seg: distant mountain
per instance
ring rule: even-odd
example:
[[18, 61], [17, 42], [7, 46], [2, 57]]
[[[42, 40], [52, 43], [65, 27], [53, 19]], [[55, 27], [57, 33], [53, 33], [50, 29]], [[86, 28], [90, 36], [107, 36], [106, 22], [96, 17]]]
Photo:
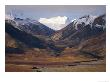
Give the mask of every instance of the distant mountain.
[[38, 21], [43, 24], [55, 30], [59, 30], [65, 27], [70, 21], [68, 17], [64, 16], [55, 16], [57, 17], [45, 18], [40, 18]]
[[52, 39], [55, 41], [59, 41], [57, 42], [63, 43], [64, 41], [64, 45], [66, 41], [69, 45], [68, 41], [69, 43], [70, 41], [70, 44], [74, 46], [75, 45], [79, 44], [80, 42], [89, 38], [93, 36], [99, 35], [105, 31], [105, 26], [106, 28], [105, 21], [106, 23], [105, 19], [105, 15], [97, 16], [99, 17], [89, 15], [85, 15], [87, 16], [84, 16], [80, 18], [77, 20], [75, 20], [64, 28], [57, 32], [52, 36]]
[[55, 31], [52, 29], [46, 26], [35, 20], [29, 19], [30, 18], [23, 19], [19, 18], [15, 18], [13, 19], [6, 19], [5, 21], [13, 25], [17, 28], [21, 30], [34, 35], [38, 35], [51, 36]]

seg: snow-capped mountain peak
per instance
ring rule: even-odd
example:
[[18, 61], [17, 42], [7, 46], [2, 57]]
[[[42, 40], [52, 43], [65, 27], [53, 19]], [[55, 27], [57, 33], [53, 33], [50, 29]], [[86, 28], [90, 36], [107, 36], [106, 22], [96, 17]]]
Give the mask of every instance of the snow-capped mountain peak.
[[[94, 21], [96, 17], [97, 19], [97, 16], [87, 15], [84, 16], [78, 19], [73, 21], [74, 22], [73, 25], [74, 25], [76, 30], [78, 30], [77, 25], [80, 24], [84, 24], [84, 26], [90, 24], [88, 25], [93, 25], [92, 24]], [[93, 26], [91, 26], [91, 27], [92, 27]]]
[[23, 19], [21, 18], [13, 18], [13, 20], [11, 19], [7, 19], [6, 22], [12, 25], [16, 28], [22, 31], [24, 31], [31, 34], [38, 35], [43, 35], [48, 36], [52, 34], [53, 32], [54, 34], [54, 30], [44, 25], [36, 20], [35, 20], [28, 18]]
[[14, 20], [14, 17], [12, 15], [6, 14], [5, 16], [5, 20]]
[[59, 30], [65, 27], [69, 22], [69, 21], [68, 17], [64, 16], [55, 16], [57, 17], [44, 18], [40, 18], [38, 21], [43, 24], [51, 28], [51, 29], [58, 30]]
[[28, 25], [33, 24], [37, 25], [38, 23], [38, 21], [28, 18], [23, 19], [19, 18], [14, 18], [14, 22], [15, 21], [17, 25]]

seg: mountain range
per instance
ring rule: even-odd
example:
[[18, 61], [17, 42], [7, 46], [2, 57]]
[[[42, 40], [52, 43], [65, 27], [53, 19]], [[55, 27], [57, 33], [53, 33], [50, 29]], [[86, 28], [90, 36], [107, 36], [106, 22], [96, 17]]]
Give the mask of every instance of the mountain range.
[[6, 19], [5, 22], [6, 41], [6, 53], [8, 53], [12, 51], [16, 51], [20, 50], [23, 51], [27, 50], [25, 49], [26, 47], [30, 48], [34, 48], [45, 49], [50, 52], [54, 52], [53, 56], [54, 55], [57, 56], [62, 55], [62, 52], [65, 51], [66, 48], [73, 48], [77, 49], [77, 52], [80, 53], [85, 54], [89, 56], [97, 58], [101, 58], [105, 57], [105, 49], [106, 43], [105, 45], [106, 39], [106, 15], [104, 14], [105, 15], [96, 16], [86, 15], [76, 20], [75, 20], [62, 29], [57, 31], [54, 30], [37, 21], [29, 19], [30, 18], [25, 19], [15, 18], [12, 20], [10, 19]]
[[54, 30], [48, 27], [43, 24], [42, 24], [39, 22], [38, 21], [27, 18], [25, 19], [17, 18], [13, 18], [15, 19], [10, 20], [12, 19], [6, 19], [6, 22], [11, 24], [15, 27], [30, 34], [35, 35], [40, 35], [49, 36], [56, 31], [54, 31]]

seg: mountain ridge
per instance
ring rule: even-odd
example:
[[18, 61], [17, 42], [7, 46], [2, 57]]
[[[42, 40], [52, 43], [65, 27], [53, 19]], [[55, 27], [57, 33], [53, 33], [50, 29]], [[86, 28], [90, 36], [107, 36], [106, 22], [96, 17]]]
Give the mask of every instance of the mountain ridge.
[[35, 20], [32, 20], [28, 18], [24, 19], [19, 18], [16, 18], [12, 19], [8, 19], [4, 20], [8, 23], [9, 23], [13, 25], [17, 28], [26, 32], [34, 35], [38, 35], [51, 36], [55, 31], [52, 29], [48, 27], [43, 24], [42, 24], [39, 22]]

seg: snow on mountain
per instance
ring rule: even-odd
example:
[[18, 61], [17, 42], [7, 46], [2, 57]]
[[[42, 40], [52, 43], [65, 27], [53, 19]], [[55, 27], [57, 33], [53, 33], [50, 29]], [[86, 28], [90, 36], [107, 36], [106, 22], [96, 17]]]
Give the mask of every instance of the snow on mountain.
[[60, 17], [62, 16], [60, 16], [56, 16], [58, 17], [45, 18], [41, 18], [40, 17], [39, 22], [44, 24], [49, 27], [55, 30], [59, 30], [65, 27], [68, 23], [68, 18], [65, 16]]
[[102, 15], [98, 16], [86, 15], [78, 19], [73, 20], [73, 22], [72, 22], [66, 26], [66, 27], [55, 33], [52, 37], [52, 39], [56, 41], [61, 40], [74, 40], [72, 39], [76, 40], [77, 43], [79, 40], [80, 39], [86, 39], [91, 36], [94, 36], [99, 34], [99, 35], [105, 31], [106, 25], [106, 18], [105, 20], [106, 16], [105, 14]]
[[77, 20], [76, 19], [72, 22], [74, 22], [73, 25], [74, 25], [76, 30], [78, 30], [77, 25], [80, 24], [84, 24], [84, 26], [89, 24], [89, 26], [90, 24], [92, 28], [92, 24], [94, 21], [96, 17], [97, 19], [97, 16], [87, 15], [86, 15], [82, 17]]
[[25, 19], [15, 18], [14, 21], [15, 21], [17, 25], [25, 25], [30, 26], [30, 24], [33, 24], [38, 25], [39, 24], [38, 21], [27, 18]]
[[5, 16], [5, 20], [13, 20], [15, 18], [11, 15], [7, 14]]
[[15, 18], [11, 19], [5, 19], [7, 23], [10, 23], [12, 25], [16, 28], [18, 28], [18, 29], [26, 32], [34, 35], [42, 35], [49, 36], [54, 33], [54, 30], [44, 25], [36, 20], [35, 20], [28, 18], [23, 19], [21, 18]]

